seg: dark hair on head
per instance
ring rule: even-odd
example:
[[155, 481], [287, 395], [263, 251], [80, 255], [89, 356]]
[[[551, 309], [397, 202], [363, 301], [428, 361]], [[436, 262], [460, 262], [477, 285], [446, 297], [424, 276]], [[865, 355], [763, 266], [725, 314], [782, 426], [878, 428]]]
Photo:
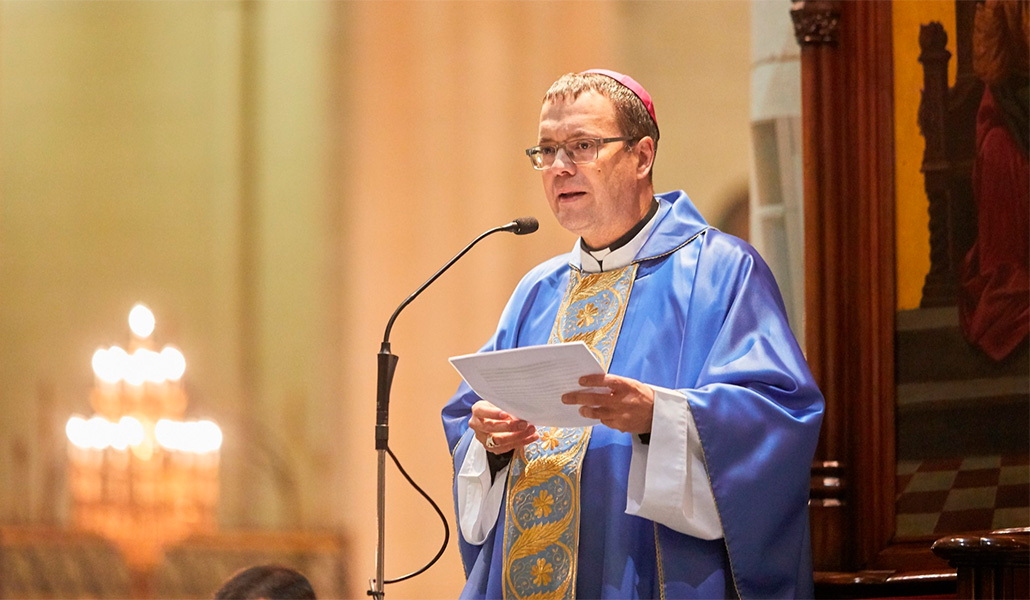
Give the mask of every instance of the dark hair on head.
[[294, 569], [280, 565], [259, 565], [240, 570], [231, 576], [214, 595], [214, 600], [315, 600], [316, 596], [311, 584], [305, 576]]
[[653, 139], [656, 153], [659, 137], [659, 131], [657, 125], [650, 115], [642, 100], [631, 90], [611, 77], [597, 73], [567, 73], [554, 82], [546, 92], [544, 102], [569, 99], [574, 100], [587, 91], [594, 91], [609, 99], [615, 108], [616, 120], [622, 136], [629, 136], [638, 139], [648, 135]]

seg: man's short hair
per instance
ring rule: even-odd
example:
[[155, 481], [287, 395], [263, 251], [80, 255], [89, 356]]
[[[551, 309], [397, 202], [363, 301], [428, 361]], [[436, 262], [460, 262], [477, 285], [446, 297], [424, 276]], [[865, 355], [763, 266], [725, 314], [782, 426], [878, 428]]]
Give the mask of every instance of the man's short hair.
[[308, 579], [298, 571], [292, 568], [276, 564], [255, 565], [236, 572], [228, 579], [214, 595], [214, 600], [316, 600], [316, 595]]
[[597, 73], [567, 73], [554, 82], [546, 92], [544, 102], [575, 99], [585, 92], [594, 91], [609, 99], [615, 108], [616, 120], [621, 136], [629, 136], [638, 139], [648, 135], [653, 139], [656, 153], [659, 137], [659, 130], [641, 99], [631, 90], [611, 77]]

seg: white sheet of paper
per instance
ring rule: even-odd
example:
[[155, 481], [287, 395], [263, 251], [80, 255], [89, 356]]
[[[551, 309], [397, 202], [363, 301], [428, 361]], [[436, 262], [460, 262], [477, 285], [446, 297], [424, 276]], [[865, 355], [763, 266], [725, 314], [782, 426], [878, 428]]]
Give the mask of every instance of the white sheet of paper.
[[563, 393], [591, 389], [607, 392], [607, 388], [585, 388], [577, 382], [584, 375], [605, 373], [604, 368], [583, 341], [525, 347], [451, 357], [449, 361], [473, 390], [482, 398], [496, 405], [510, 414], [537, 426], [575, 427], [595, 425], [599, 421], [580, 416], [577, 405], [564, 405], [560, 399]]

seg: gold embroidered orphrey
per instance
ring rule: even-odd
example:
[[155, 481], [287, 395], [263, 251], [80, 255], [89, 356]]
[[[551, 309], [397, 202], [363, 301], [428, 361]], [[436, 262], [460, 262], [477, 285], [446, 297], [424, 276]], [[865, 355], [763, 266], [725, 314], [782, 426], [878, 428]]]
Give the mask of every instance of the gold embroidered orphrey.
[[[539, 440], [515, 452], [509, 473], [504, 538], [503, 590], [505, 600], [530, 599], [574, 599], [575, 593], [580, 514], [580, 468], [591, 433], [591, 427], [565, 428], [541, 427]], [[584, 274], [575, 268], [571, 270], [569, 284], [550, 336], [549, 343], [584, 341], [605, 367], [609, 366], [625, 313], [637, 268], [635, 263], [622, 269], [594, 274]]]

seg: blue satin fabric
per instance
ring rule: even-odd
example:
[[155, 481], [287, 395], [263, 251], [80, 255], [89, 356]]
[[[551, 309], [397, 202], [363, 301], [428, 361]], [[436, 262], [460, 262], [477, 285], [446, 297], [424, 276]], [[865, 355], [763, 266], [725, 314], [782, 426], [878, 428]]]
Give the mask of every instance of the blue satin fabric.
[[[787, 323], [779, 291], [767, 266], [750, 245], [707, 226], [683, 191], [658, 196], [661, 204], [655, 227], [638, 255], [640, 266], [609, 372], [685, 393], [699, 434], [726, 540], [704, 541], [672, 530], [658, 523], [625, 514], [627, 480], [633, 436], [596, 424], [581, 472], [582, 503], [577, 598], [659, 598], [661, 581], [666, 598], [716, 598], [738, 594], [744, 598], [811, 597], [813, 593], [807, 506], [810, 471], [824, 403]], [[546, 343], [568, 282], [570, 263], [578, 266], [578, 256], [563, 255], [539, 265], [521, 280], [503, 313], [496, 333], [481, 351]], [[458, 538], [468, 580], [462, 598], [501, 598], [503, 524], [499, 524], [481, 547]], [[473, 436], [467, 425], [471, 406], [479, 398], [463, 383], [443, 410], [443, 422], [457, 473]]]

